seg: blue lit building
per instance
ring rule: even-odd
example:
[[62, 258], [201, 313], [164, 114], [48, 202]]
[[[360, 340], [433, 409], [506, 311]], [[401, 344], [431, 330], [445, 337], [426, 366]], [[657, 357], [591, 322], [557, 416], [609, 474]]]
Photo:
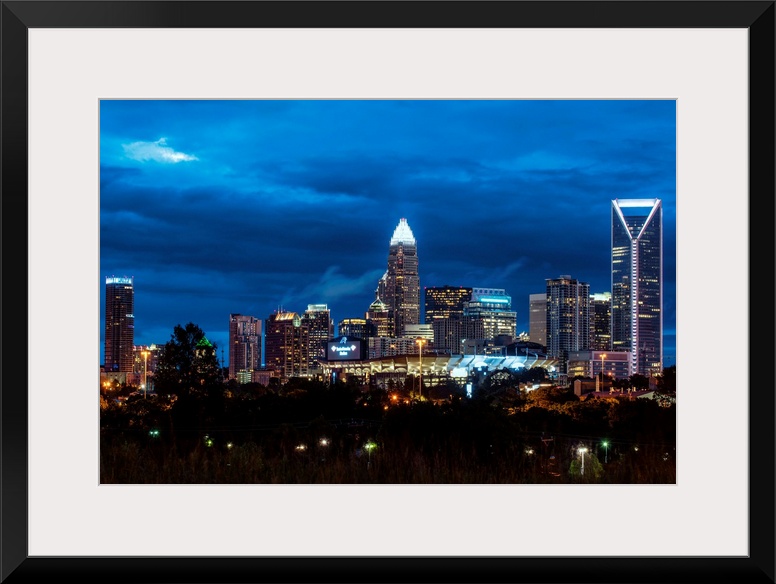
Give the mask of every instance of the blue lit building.
[[501, 334], [513, 339], [516, 335], [516, 323], [517, 317], [516, 312], [511, 310], [511, 298], [504, 289], [484, 288], [472, 288], [471, 299], [464, 303], [464, 316], [472, 320], [478, 320], [482, 322], [484, 338], [490, 340], [494, 339]]
[[612, 351], [630, 351], [633, 371], [639, 374], [649, 376], [662, 373], [663, 349], [663, 312], [662, 308], [663, 282], [662, 206], [661, 199], [617, 199], [612, 201], [611, 227]]

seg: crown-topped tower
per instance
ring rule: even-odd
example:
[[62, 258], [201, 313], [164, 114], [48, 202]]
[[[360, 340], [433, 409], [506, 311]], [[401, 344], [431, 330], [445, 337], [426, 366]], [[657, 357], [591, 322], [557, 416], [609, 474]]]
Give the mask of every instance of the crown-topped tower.
[[396, 228], [391, 239], [390, 244], [395, 245], [402, 243], [409, 245], [416, 245], [416, 241], [411, 229], [408, 224], [406, 218], [401, 218], [399, 223]]
[[406, 325], [420, 323], [420, 284], [419, 280], [417, 246], [416, 240], [406, 218], [401, 218], [391, 237], [388, 258], [388, 268], [385, 276], [385, 286], [382, 299], [389, 310], [391, 335], [397, 337], [402, 336]]

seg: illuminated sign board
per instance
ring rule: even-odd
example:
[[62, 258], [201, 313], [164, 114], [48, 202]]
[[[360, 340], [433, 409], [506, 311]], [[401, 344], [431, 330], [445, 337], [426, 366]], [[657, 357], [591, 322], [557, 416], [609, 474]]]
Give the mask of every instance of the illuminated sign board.
[[329, 341], [327, 344], [327, 359], [330, 361], [353, 360], [361, 360], [363, 340], [344, 336]]

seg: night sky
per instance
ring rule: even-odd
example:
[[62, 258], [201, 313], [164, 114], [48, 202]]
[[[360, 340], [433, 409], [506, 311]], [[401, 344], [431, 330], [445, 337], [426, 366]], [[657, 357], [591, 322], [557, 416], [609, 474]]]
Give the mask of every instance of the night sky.
[[553, 100], [531, 101], [494, 100], [394, 101], [369, 100], [151, 101], [102, 101], [100, 107], [100, 324], [104, 325], [105, 276], [134, 276], [135, 295], [135, 344], [167, 343], [175, 325], [195, 322], [228, 358], [228, 314], [249, 314], [265, 320], [276, 308], [303, 313], [308, 304], [327, 303], [335, 320], [364, 316], [387, 264], [389, 240], [400, 218], [406, 218], [417, 239], [421, 287], [443, 285], [504, 288], [511, 295], [519, 332], [528, 332], [529, 294], [545, 292], [545, 279], [567, 275], [590, 284], [591, 293], [610, 291], [610, 234], [612, 198], [658, 198], [663, 200], [665, 365], [675, 365], [676, 111], [673, 100]]

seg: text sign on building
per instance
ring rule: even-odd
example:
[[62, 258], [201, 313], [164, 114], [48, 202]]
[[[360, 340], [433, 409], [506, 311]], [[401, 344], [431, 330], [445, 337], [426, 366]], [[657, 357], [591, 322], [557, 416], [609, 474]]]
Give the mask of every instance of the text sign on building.
[[362, 340], [343, 336], [329, 341], [327, 347], [327, 358], [329, 361], [350, 360], [361, 360], [361, 350]]

